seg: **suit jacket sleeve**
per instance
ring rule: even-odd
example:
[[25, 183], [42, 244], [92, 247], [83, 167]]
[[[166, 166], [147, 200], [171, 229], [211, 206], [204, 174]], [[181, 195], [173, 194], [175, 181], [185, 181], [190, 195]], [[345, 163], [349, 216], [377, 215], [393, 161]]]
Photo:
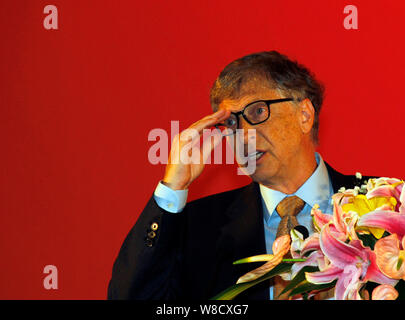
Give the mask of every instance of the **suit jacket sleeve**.
[[174, 214], [161, 209], [157, 204], [152, 196], [134, 226], [126, 237], [113, 266], [112, 275], [108, 288], [108, 299], [136, 299], [140, 300], [153, 299], [160, 300], [181, 298], [183, 294], [182, 266], [183, 252], [183, 240], [185, 221], [185, 212]]

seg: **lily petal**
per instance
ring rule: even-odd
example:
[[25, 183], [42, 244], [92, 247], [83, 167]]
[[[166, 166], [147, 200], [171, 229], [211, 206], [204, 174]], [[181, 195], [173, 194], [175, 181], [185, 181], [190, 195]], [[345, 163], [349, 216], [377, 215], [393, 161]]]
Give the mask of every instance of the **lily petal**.
[[371, 198], [380, 196], [385, 197], [392, 197], [396, 199], [398, 203], [397, 204], [394, 210], [398, 212], [401, 201], [400, 199], [401, 195], [404, 185], [404, 181], [396, 179], [388, 179], [384, 181], [378, 186], [373, 189], [369, 190], [367, 194], [367, 198]]
[[369, 199], [375, 197], [395, 197], [395, 189], [390, 185], [386, 185], [374, 189], [368, 192], [367, 194], [367, 198]]
[[370, 227], [381, 228], [387, 231], [392, 234], [394, 233], [398, 235], [401, 239], [405, 234], [405, 214], [401, 214], [393, 211], [373, 211], [361, 217], [358, 222], [358, 226], [365, 226]]
[[343, 271], [337, 282], [335, 290], [335, 300], [348, 300], [346, 299], [355, 300], [362, 300], [359, 294], [359, 290], [361, 285], [360, 281], [360, 277], [362, 272], [361, 268], [356, 268], [355, 266], [351, 266]]
[[354, 289], [356, 290], [350, 290], [348, 294], [347, 295], [347, 300], [363, 300], [363, 299], [360, 294], [359, 291], [359, 289]]
[[323, 271], [315, 272], [310, 273], [308, 272], [305, 273], [307, 281], [316, 284], [322, 284], [329, 283], [333, 281], [341, 275], [343, 270], [332, 265], [331, 264], [328, 268]]
[[379, 178], [375, 178], [369, 179], [368, 183], [367, 184], [367, 189], [370, 191], [380, 187], [389, 185], [394, 187], [399, 184], [403, 183], [403, 181], [399, 179], [395, 178], [381, 177]]
[[400, 198], [399, 201], [400, 203], [399, 212], [405, 214], [405, 188], [403, 183], [401, 186], [402, 187], [401, 192]]
[[333, 223], [338, 232], [346, 234], [346, 228], [345, 224], [343, 220], [343, 211], [342, 207], [336, 204], [336, 202], [334, 202], [333, 215]]
[[359, 258], [362, 258], [364, 261], [364, 253], [359, 249], [335, 238], [331, 234], [330, 229], [328, 224], [321, 231], [320, 245], [323, 252], [335, 266], [344, 269], [348, 265], [355, 265], [359, 262]]
[[320, 250], [319, 233], [313, 233], [311, 236], [304, 240], [301, 251], [301, 256], [310, 251], [316, 250]]
[[333, 220], [333, 216], [329, 214], [323, 214], [321, 210], [313, 208], [311, 211], [311, 213], [313, 216], [314, 221], [314, 225], [320, 230], [321, 230], [323, 226], [327, 224], [331, 221]]
[[318, 266], [318, 263], [319, 259], [323, 259], [324, 256], [322, 252], [319, 250], [320, 251], [315, 251], [310, 254], [304, 262], [295, 262], [291, 269], [291, 278], [293, 279], [297, 274], [300, 270], [307, 266], [314, 266], [314, 267]]

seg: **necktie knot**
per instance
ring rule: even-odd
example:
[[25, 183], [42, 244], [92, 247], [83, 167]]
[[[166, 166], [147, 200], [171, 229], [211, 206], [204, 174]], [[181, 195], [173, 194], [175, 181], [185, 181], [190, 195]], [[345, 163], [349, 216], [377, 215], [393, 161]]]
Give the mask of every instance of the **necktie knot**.
[[290, 196], [285, 198], [277, 205], [276, 210], [280, 217], [283, 218], [288, 215], [289, 216], [295, 216], [300, 212], [301, 212], [305, 205], [305, 202], [300, 198], [296, 196]]
[[291, 196], [285, 198], [280, 202], [276, 208], [276, 212], [278, 213], [281, 218], [279, 225], [277, 230], [276, 237], [277, 238], [286, 234], [289, 234], [291, 230], [298, 225], [298, 222], [296, 216], [301, 212], [305, 205], [305, 202], [300, 198], [296, 196]]

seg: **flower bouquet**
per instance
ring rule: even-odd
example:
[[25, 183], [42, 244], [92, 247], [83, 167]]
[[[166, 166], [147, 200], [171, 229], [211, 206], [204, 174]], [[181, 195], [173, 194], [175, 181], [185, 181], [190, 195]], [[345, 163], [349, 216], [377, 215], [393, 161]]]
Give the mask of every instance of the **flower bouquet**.
[[392, 300], [405, 298], [404, 286], [405, 274], [405, 194], [404, 181], [391, 178], [368, 179], [364, 185], [349, 189], [342, 188], [332, 197], [333, 205], [333, 214], [322, 213], [316, 205], [311, 212], [316, 232], [306, 238], [299, 228], [292, 229], [289, 235], [285, 235], [276, 239], [273, 245], [273, 254], [266, 254], [245, 258], [234, 262], [234, 264], [256, 262], [267, 262], [260, 267], [240, 277], [236, 284], [217, 295], [212, 299], [231, 300], [243, 291], [265, 280], [278, 276], [288, 281], [284, 289], [280, 294], [292, 299], [311, 299], [324, 292], [332, 292], [332, 299], [339, 300]]

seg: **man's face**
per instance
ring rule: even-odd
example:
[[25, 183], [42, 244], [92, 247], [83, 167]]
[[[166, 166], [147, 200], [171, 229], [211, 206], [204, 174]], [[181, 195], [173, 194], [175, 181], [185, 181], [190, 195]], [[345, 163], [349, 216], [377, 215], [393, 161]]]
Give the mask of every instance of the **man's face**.
[[[299, 106], [293, 102], [283, 102], [270, 105], [270, 116], [268, 120], [262, 123], [255, 125], [249, 125], [241, 114], [239, 117], [239, 129], [244, 129], [244, 141], [245, 151], [248, 151], [248, 144], [251, 140], [247, 133], [248, 129], [256, 129], [256, 150], [263, 153], [256, 161], [256, 170], [251, 176], [254, 181], [267, 185], [272, 185], [276, 184], [283, 179], [294, 173], [297, 168], [305, 148], [303, 143], [304, 135], [301, 124], [301, 111]], [[241, 97], [235, 100], [229, 99], [222, 101], [218, 108], [236, 112], [241, 111], [248, 104], [258, 100], [267, 100], [285, 98], [292, 98], [285, 95], [278, 90], [273, 89], [264, 81], [255, 80], [247, 83], [241, 88]], [[240, 164], [240, 160], [236, 155], [236, 160]]]

